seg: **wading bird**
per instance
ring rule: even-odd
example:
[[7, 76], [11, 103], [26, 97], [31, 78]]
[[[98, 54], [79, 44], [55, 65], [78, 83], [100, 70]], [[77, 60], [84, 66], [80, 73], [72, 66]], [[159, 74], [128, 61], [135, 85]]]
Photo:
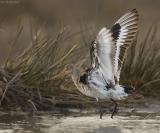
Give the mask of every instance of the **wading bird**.
[[115, 105], [111, 117], [112, 118], [117, 109], [117, 105], [116, 101], [119, 100], [124, 100], [129, 95], [133, 92], [134, 88], [125, 86], [119, 85], [120, 74], [124, 61], [128, 47], [131, 45], [133, 40], [136, 35], [138, 28], [139, 15], [136, 9], [133, 9], [133, 10], [125, 14], [109, 29], [107, 27], [103, 27], [99, 32], [96, 38], [92, 43], [90, 48], [91, 66], [83, 75], [77, 70], [76, 66], [72, 64], [68, 66], [71, 73], [71, 76], [74, 83], [79, 91], [85, 95], [94, 98], [96, 98], [97, 102], [99, 102], [100, 106], [100, 118], [102, 119], [102, 113], [101, 105], [99, 101], [100, 100], [111, 100]]

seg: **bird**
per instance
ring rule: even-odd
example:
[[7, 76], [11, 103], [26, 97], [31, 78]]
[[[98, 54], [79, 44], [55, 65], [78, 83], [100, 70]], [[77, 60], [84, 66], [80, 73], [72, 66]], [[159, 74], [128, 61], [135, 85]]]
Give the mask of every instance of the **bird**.
[[115, 22], [111, 28], [109, 28], [105, 26], [100, 30], [95, 38], [92, 42], [90, 46], [90, 52], [91, 64], [89, 68], [82, 74], [80, 72], [77, 67], [73, 64], [69, 64], [68, 66], [69, 72], [70, 70], [71, 77], [77, 89], [83, 94], [89, 97], [95, 98], [98, 103], [99, 103], [100, 109], [99, 108], [100, 114], [100, 119], [102, 119], [103, 112], [102, 110], [102, 106], [100, 100], [111, 101], [114, 103], [114, 109], [111, 115], [111, 119], [117, 111], [117, 101], [120, 101], [125, 99], [134, 92], [135, 88], [122, 85], [119, 84], [120, 76], [122, 68], [122, 67], [127, 56], [127, 49], [132, 45], [139, 28], [139, 15], [137, 10], [133, 9], [126, 13]]

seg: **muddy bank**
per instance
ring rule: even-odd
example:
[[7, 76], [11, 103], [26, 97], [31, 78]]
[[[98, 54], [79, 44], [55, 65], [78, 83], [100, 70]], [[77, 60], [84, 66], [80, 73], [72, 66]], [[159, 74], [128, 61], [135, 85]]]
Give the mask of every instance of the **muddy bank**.
[[36, 112], [38, 113], [31, 116], [23, 112], [10, 112], [3, 114], [5, 113], [0, 112], [1, 117], [0, 122], [0, 133], [9, 133], [18, 132], [29, 133], [27, 132], [34, 133], [54, 133], [52, 132], [61, 133], [63, 132], [68, 133], [107, 133], [105, 132], [114, 133], [134, 133], [132, 132], [139, 133], [159, 133], [160, 129], [160, 116], [158, 115], [148, 113], [144, 114], [133, 114], [129, 115], [124, 113], [125, 114], [119, 114], [112, 119], [111, 120], [110, 115], [104, 115], [103, 119], [99, 119], [99, 115], [91, 114], [90, 116], [89, 114], [83, 115], [68, 115], [66, 116], [59, 114], [56, 115], [51, 112]]

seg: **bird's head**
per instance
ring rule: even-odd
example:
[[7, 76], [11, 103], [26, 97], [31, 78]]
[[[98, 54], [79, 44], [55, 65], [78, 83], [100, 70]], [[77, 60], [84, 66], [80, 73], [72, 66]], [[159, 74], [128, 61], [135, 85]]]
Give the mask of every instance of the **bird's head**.
[[76, 65], [72, 64], [68, 64], [66, 67], [66, 69], [67, 73], [71, 76], [73, 81], [76, 82], [79, 80], [80, 74], [79, 70], [77, 69]]
[[72, 75], [74, 72], [76, 68], [77, 67], [73, 64], [69, 64], [65, 66], [66, 72], [70, 75]]

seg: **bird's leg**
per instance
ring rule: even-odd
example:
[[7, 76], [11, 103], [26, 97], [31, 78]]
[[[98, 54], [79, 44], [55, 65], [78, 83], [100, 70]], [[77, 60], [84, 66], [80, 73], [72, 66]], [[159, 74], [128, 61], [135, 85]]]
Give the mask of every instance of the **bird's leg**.
[[100, 119], [102, 119], [103, 112], [102, 107], [102, 106], [101, 102], [97, 99], [96, 99], [98, 103], [100, 116]]
[[111, 118], [113, 119], [114, 114], [117, 112], [117, 108], [118, 104], [116, 102], [116, 100], [115, 102], [112, 98], [111, 100], [114, 104], [115, 105], [114, 108], [113, 113], [112, 111]]
[[100, 115], [100, 119], [102, 119], [103, 111], [102, 110], [102, 106], [100, 102], [99, 103], [99, 107]]

